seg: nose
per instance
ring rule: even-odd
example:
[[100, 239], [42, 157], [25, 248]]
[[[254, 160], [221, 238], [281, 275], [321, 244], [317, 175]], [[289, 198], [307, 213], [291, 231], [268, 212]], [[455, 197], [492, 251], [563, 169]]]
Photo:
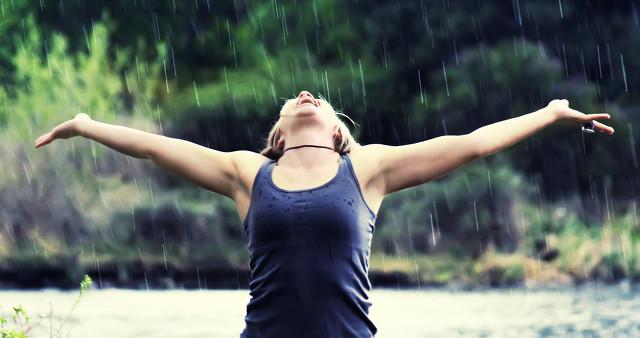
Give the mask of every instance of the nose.
[[313, 95], [309, 92], [305, 90], [304, 90], [300, 92], [298, 96], [298, 99], [302, 99], [303, 97], [307, 96], [313, 99], [314, 99]]

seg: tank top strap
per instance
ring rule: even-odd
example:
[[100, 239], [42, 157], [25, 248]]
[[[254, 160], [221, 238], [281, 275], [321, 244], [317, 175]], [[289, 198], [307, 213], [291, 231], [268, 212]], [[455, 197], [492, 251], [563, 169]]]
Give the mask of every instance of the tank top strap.
[[349, 177], [349, 181], [357, 192], [361, 199], [363, 204], [370, 213], [372, 215], [373, 219], [377, 218], [377, 214], [373, 210], [366, 201], [363, 193], [360, 187], [360, 183], [353, 167], [351, 159], [349, 154], [345, 152], [344, 156], [345, 162], [345, 170], [349, 173], [344, 176]]

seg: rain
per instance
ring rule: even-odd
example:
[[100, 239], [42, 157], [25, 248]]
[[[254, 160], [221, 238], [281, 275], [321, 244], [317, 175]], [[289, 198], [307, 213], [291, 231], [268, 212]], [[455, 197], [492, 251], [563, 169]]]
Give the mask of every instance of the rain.
[[[0, 324], [0, 335], [51, 336], [137, 336], [252, 336], [257, 322], [265, 336], [281, 337], [287, 331], [330, 337], [341, 331], [361, 331], [367, 337], [640, 336], [640, 241], [638, 234], [640, 87], [640, 17], [638, 0], [613, 4], [561, 1], [544, 3], [518, 0], [505, 4], [470, 1], [352, 1], [319, 0], [215, 1], [205, 0], [108, 2], [0, 0], [0, 75]], [[25, 313], [42, 321], [29, 323]]]

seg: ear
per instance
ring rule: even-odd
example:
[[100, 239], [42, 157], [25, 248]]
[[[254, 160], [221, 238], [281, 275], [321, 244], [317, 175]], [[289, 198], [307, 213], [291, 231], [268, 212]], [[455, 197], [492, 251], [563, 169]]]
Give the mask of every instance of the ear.
[[342, 140], [342, 136], [341, 129], [340, 131], [339, 125], [336, 124], [334, 128], [334, 140], [336, 140], [336, 139], [341, 141]]
[[276, 143], [278, 149], [284, 149], [284, 146], [285, 140], [282, 134], [280, 133], [279, 137]]

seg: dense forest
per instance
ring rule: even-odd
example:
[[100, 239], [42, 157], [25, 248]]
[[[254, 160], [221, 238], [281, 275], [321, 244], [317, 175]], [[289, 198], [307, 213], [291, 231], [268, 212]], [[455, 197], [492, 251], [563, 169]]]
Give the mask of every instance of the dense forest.
[[101, 285], [172, 287], [246, 287], [248, 270], [246, 239], [233, 201], [198, 187], [148, 161], [131, 158], [90, 140], [79, 138], [58, 141], [37, 150], [32, 142], [55, 125], [83, 112], [98, 120], [183, 139], [222, 151], [260, 151], [284, 101], [304, 89], [322, 96], [356, 123], [345, 120], [359, 144], [404, 145], [446, 135], [469, 133], [482, 126], [535, 111], [557, 97], [568, 99], [572, 108], [587, 114], [609, 112], [615, 136], [583, 133], [577, 125], [556, 124], [500, 152], [472, 162], [439, 179], [386, 196], [378, 215], [372, 247], [370, 275], [374, 286], [465, 284], [512, 285], [521, 283], [632, 279], [640, 281], [640, 223], [638, 219], [640, 122], [640, 1], [634, 0], [613, 2], [597, 1], [384, 1], [275, 0], [253, 1], [145, 1], [1, 0], [0, 6], [0, 287], [71, 287], [87, 271]]

